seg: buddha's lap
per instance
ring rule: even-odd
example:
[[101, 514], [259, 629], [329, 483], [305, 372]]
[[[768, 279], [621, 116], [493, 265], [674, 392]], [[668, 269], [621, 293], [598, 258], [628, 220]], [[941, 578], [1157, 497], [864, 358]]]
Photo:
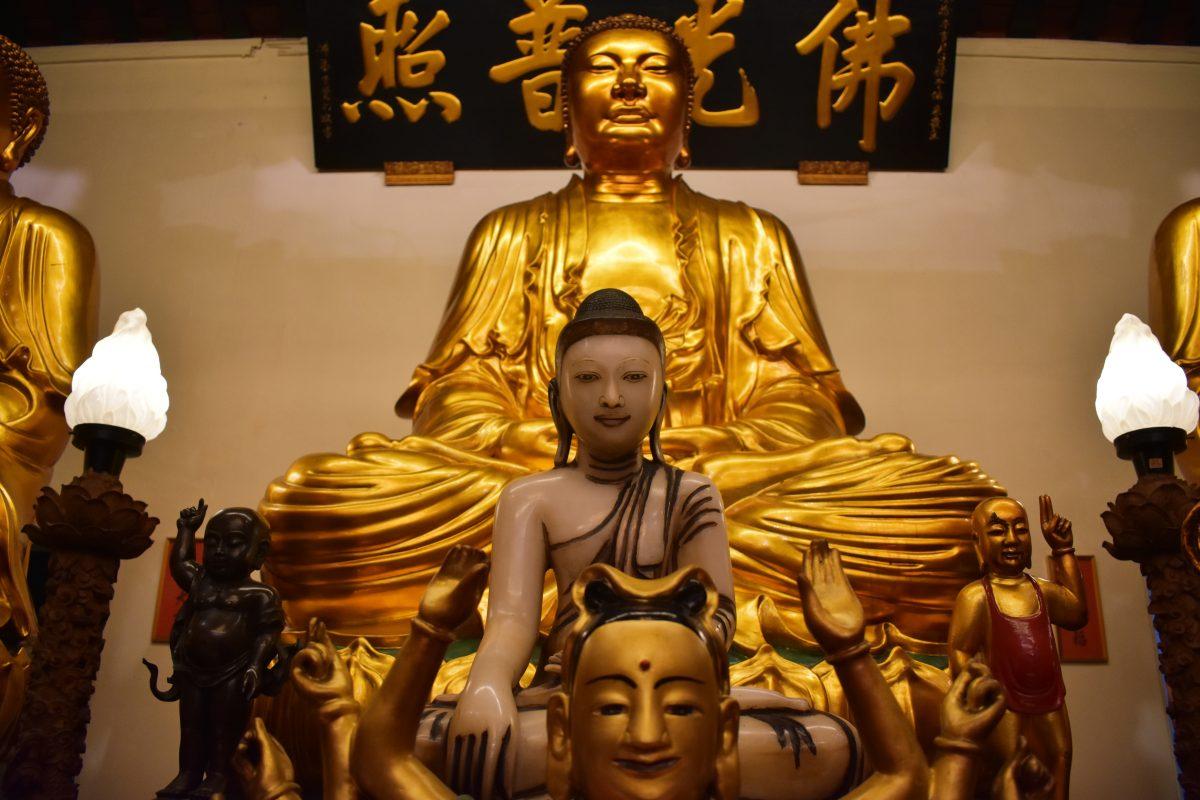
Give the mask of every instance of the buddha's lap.
[[[974, 577], [976, 569], [969, 526], [969, 513], [982, 498], [1003, 492], [973, 465], [953, 458], [916, 455], [909, 440], [891, 434], [870, 440], [840, 438], [768, 453], [720, 453], [698, 459], [692, 467], [712, 476], [725, 501], [739, 605], [762, 594], [788, 614], [800, 610], [794, 586], [803, 547], [816, 537], [837, 545], [854, 585], [877, 616], [934, 614], [933, 626], [940, 630], [959, 588]], [[378, 434], [362, 434], [352, 441], [346, 453], [305, 456], [269, 488], [261, 507], [274, 532], [268, 571], [283, 597], [289, 621], [297, 627], [313, 614], [349, 634], [406, 629], [424, 588], [450, 548], [459, 543], [488, 548], [495, 505], [505, 484], [530, 470], [415, 435], [394, 441]]]

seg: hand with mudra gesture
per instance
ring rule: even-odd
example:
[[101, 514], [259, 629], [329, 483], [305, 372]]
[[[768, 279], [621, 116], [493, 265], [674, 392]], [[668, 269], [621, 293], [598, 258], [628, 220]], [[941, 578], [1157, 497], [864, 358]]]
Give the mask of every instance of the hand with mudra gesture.
[[1056, 514], [1053, 509], [1052, 499], [1047, 495], [1041, 495], [1039, 499], [1041, 527], [1044, 538], [1055, 556], [1074, 552], [1074, 546], [1072, 524], [1069, 520]]

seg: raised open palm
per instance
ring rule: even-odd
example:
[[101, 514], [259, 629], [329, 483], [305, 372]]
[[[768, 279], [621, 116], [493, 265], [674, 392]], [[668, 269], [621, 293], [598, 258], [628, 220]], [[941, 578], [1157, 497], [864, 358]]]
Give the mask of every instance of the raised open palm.
[[800, 591], [805, 620], [811, 632], [827, 654], [838, 653], [863, 641], [865, 623], [863, 608], [842, 567], [839, 553], [823, 540], [815, 540], [810, 546], [797, 582]]
[[486, 584], [489, 568], [488, 556], [481, 550], [463, 545], [457, 545], [450, 550], [437, 573], [426, 589], [420, 604], [419, 615], [424, 621], [445, 630], [452, 631], [466, 621], [477, 606]]

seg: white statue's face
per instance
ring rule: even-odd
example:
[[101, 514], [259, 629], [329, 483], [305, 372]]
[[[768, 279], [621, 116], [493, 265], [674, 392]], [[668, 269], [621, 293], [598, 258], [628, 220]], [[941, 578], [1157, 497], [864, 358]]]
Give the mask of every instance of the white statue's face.
[[663, 396], [663, 367], [657, 346], [647, 340], [633, 335], [598, 335], [585, 338], [571, 345], [564, 354], [558, 377], [562, 410], [582, 443], [594, 457], [617, 459], [640, 450], [659, 412]]

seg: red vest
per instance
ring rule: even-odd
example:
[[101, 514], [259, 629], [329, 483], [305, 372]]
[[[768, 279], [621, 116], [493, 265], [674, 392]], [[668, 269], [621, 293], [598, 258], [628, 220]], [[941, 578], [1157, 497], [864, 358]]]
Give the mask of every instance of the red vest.
[[1029, 617], [1012, 617], [1001, 612], [994, 596], [990, 580], [985, 576], [983, 583], [988, 601], [991, 631], [990, 652], [990, 666], [994, 676], [1004, 686], [1009, 710], [1023, 714], [1040, 715], [1055, 711], [1062, 707], [1065, 694], [1057, 648], [1043, 594], [1035, 579], [1026, 576], [1032, 584], [1038, 600], [1038, 611]]

